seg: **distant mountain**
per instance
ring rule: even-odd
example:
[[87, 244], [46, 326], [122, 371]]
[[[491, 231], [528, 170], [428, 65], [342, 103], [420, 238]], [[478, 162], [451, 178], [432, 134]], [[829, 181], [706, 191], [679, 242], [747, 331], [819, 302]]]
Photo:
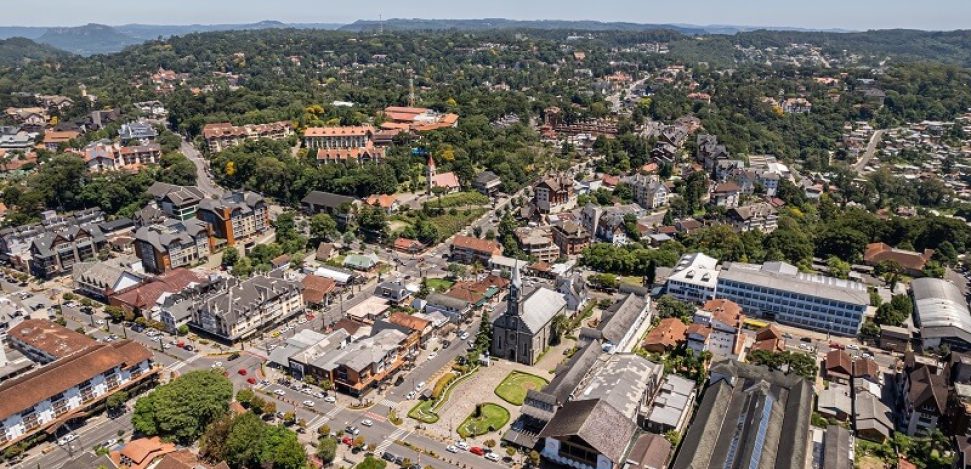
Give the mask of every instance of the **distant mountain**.
[[43, 60], [51, 58], [65, 57], [71, 55], [66, 52], [45, 44], [40, 44], [29, 39], [21, 37], [0, 40], [0, 67], [15, 66], [34, 60]]
[[291, 24], [269, 20], [248, 24], [204, 24], [182, 25], [158, 25], [132, 24], [115, 26], [115, 29], [122, 33], [138, 38], [146, 40], [196, 33], [218, 31], [275, 29], [282, 28], [311, 29], [318, 29], [333, 30], [339, 28], [343, 24], [329, 23], [319, 23]]
[[84, 26], [63, 28], [50, 28], [41, 36], [36, 41], [53, 46], [63, 50], [82, 55], [117, 52], [128, 46], [143, 43], [143, 40], [121, 32], [110, 26], [97, 24], [89, 24]]
[[44, 34], [49, 28], [45, 27], [33, 27], [11, 26], [0, 26], [0, 39], [7, 39], [17, 37], [21, 37], [31, 39], [33, 40], [38, 38]]
[[640, 31], [666, 29], [676, 31], [685, 34], [704, 34], [706, 30], [696, 27], [688, 27], [670, 24], [645, 24], [622, 22], [579, 21], [551, 20], [514, 20], [498, 18], [476, 19], [408, 19], [396, 18], [383, 21], [362, 20], [343, 26], [339, 30], [353, 32], [363, 32], [372, 31], [382, 28], [388, 31], [443, 30], [451, 29], [460, 30], [529, 29], [554, 30], [558, 29], [580, 31], [607, 31], [611, 30], [630, 31]]

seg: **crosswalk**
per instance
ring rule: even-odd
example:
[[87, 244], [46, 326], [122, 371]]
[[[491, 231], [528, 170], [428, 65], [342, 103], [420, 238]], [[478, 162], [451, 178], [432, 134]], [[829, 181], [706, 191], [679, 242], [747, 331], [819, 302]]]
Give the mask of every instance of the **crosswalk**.
[[382, 421], [382, 422], [387, 420], [387, 417], [378, 414], [374, 412], [365, 412], [365, 417], [375, 421]]
[[319, 415], [306, 424], [310, 434], [315, 434], [318, 428], [325, 424], [325, 423], [329, 421], [328, 417], [321, 415]]
[[375, 454], [381, 454], [397, 440], [406, 438], [413, 432], [403, 428], [398, 428], [393, 432], [384, 440], [376, 447]]
[[169, 371], [177, 371], [193, 362], [202, 357], [202, 354], [196, 354], [188, 359], [174, 364], [169, 366]]
[[335, 407], [329, 411], [324, 415], [328, 420], [332, 419], [338, 415], [343, 409], [340, 407]]
[[389, 399], [385, 398], [378, 402], [378, 404], [393, 409], [397, 406], [398, 403]]

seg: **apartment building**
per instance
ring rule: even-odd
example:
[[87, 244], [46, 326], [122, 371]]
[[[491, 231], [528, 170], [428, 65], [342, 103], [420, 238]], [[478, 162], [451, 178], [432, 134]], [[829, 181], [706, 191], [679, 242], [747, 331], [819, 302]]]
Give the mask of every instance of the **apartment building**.
[[95, 208], [61, 215], [53, 211], [47, 211], [42, 213], [40, 222], [32, 224], [0, 229], [0, 261], [5, 261], [18, 268], [26, 268], [30, 257], [30, 249], [34, 240], [52, 232], [64, 230], [71, 226], [76, 226], [103, 223], [105, 214], [99, 209]]
[[109, 396], [117, 392], [132, 388], [153, 378], [158, 373], [153, 364], [152, 353], [140, 344], [127, 340], [122, 340], [107, 344], [96, 344], [30, 372], [0, 384], [0, 449], [4, 449], [42, 431], [50, 430], [71, 418], [77, 418], [99, 405]]
[[373, 146], [373, 140], [375, 129], [369, 125], [363, 125], [361, 126], [342, 126], [314, 127], [308, 128], [304, 131], [303, 140], [304, 147], [312, 150], [323, 149], [339, 149], [362, 148]]
[[286, 120], [272, 123], [235, 126], [230, 123], [219, 123], [207, 124], [203, 129], [203, 137], [206, 142], [208, 150], [212, 153], [216, 153], [231, 147], [239, 145], [246, 141], [265, 139], [279, 140], [287, 138], [294, 133], [290, 124]]
[[135, 234], [135, 253], [142, 262], [145, 269], [150, 272], [160, 274], [179, 267], [190, 266], [196, 262], [207, 258], [211, 251], [211, 227], [203, 221], [198, 219], [189, 219], [184, 221], [170, 219], [160, 223], [139, 228]]
[[206, 198], [205, 193], [195, 186], [181, 186], [160, 182], [154, 182], [146, 191], [152, 195], [159, 209], [167, 216], [181, 220], [187, 220], [195, 217], [197, 209], [201, 201]]
[[752, 230], [758, 230], [764, 233], [772, 233], [778, 226], [778, 217], [776, 209], [770, 204], [762, 202], [752, 204], [738, 207], [728, 210], [727, 215], [734, 231], [739, 232], [746, 232]]
[[229, 342], [234, 342], [250, 336], [304, 311], [305, 306], [300, 283], [271, 276], [257, 276], [241, 281], [235, 277], [226, 281], [225, 285], [212, 293], [195, 301], [191, 308], [192, 314], [191, 327]]
[[224, 241], [229, 246], [233, 246], [240, 240], [244, 241], [269, 230], [270, 226], [269, 214], [266, 203], [263, 197], [255, 192], [246, 191], [229, 193], [218, 199], [208, 198], [201, 200], [197, 210], [197, 217], [212, 226], [212, 236]]
[[648, 175], [638, 174], [630, 178], [629, 183], [634, 191], [634, 201], [647, 210], [653, 210], [661, 207], [667, 205], [670, 192], [667, 187], [660, 181], [658, 176], [654, 175]]
[[563, 221], [552, 226], [551, 230], [554, 244], [559, 248], [561, 254], [567, 256], [579, 255], [585, 248], [589, 246], [591, 237], [589, 232], [581, 225], [573, 221]]
[[522, 227], [515, 230], [517, 240], [520, 247], [525, 253], [539, 261], [553, 263], [560, 255], [560, 249], [554, 242], [550, 231], [548, 227], [541, 228], [527, 227]]
[[48, 231], [33, 239], [29, 249], [30, 256], [29, 265], [31, 274], [37, 277], [47, 279], [70, 272], [75, 264], [95, 258], [99, 252], [108, 248], [108, 241], [98, 225], [94, 223], [89, 223], [84, 225], [74, 226], [69, 226], [53, 231]]
[[94, 172], [119, 171], [119, 170], [136, 171], [147, 165], [159, 163], [161, 156], [161, 148], [159, 144], [153, 143], [131, 146], [126, 146], [101, 142], [97, 142], [85, 147], [80, 153], [89, 171]]
[[492, 256], [501, 254], [501, 246], [494, 241], [460, 235], [458, 235], [453, 238], [451, 249], [451, 259], [468, 264], [478, 262], [483, 265], [487, 265]]

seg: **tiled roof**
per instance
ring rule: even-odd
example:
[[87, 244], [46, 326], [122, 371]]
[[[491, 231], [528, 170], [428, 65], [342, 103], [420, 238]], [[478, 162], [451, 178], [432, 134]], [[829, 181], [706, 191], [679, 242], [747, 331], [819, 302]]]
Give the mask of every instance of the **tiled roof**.
[[97, 343], [94, 339], [67, 328], [54, 323], [48, 320], [29, 319], [23, 321], [11, 328], [8, 335], [57, 359], [71, 355]]
[[658, 325], [648, 333], [643, 342], [644, 346], [659, 345], [665, 348], [672, 348], [685, 340], [687, 329], [685, 324], [677, 318], [665, 318], [660, 321]]
[[500, 245], [493, 241], [472, 237], [460, 235], [454, 237], [453, 242], [453, 247], [458, 247], [482, 253], [494, 254], [501, 251]]

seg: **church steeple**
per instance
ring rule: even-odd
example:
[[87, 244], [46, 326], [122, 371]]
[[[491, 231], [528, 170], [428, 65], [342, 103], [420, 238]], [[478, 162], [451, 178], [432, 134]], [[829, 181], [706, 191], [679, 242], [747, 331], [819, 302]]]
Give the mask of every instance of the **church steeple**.
[[513, 268], [511, 278], [509, 293], [507, 299], [507, 314], [511, 314], [518, 315], [520, 312], [520, 297], [522, 289], [522, 280], [518, 264], [518, 260], [515, 260]]
[[426, 178], [427, 180], [427, 190], [428, 194], [431, 194], [434, 187], [433, 179], [436, 174], [436, 167], [435, 162], [431, 153], [429, 153], [428, 157]]

